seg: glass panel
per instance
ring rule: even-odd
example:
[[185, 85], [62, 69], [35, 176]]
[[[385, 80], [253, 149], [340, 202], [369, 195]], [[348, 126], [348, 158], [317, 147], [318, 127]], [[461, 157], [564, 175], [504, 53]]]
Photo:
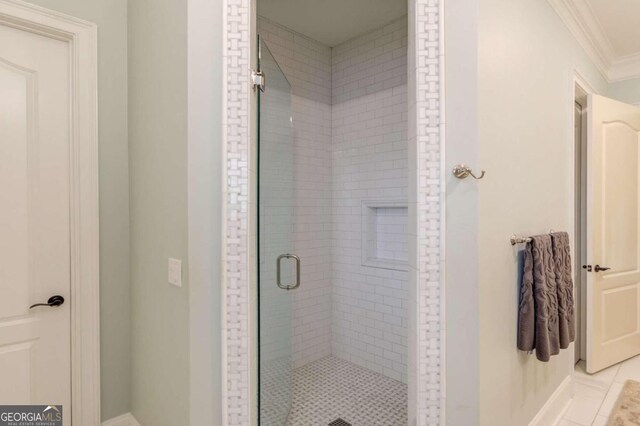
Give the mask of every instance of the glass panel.
[[[293, 140], [291, 87], [263, 40], [259, 37], [259, 67], [265, 76], [266, 83], [264, 92], [259, 93], [258, 138], [259, 166], [258, 170], [259, 238], [259, 334], [260, 425], [265, 426], [281, 426], [285, 424], [290, 410], [292, 397], [292, 339], [293, 335], [292, 312], [292, 291], [278, 287], [277, 276], [277, 264], [279, 255], [293, 253], [293, 205], [294, 195]], [[281, 284], [286, 286], [295, 283], [295, 261], [284, 257], [281, 261]]]

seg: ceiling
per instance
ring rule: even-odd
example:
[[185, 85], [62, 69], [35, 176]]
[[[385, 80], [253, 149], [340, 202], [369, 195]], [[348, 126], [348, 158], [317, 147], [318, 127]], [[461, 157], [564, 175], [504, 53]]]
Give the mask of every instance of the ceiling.
[[557, 13], [607, 81], [614, 82], [631, 79], [640, 78], [640, 0], [546, 0]]
[[640, 54], [640, 1], [636, 0], [587, 0], [595, 16], [601, 24], [602, 29], [609, 41], [613, 50], [618, 57], [631, 55]]
[[391, 21], [407, 14], [407, 0], [257, 0], [259, 15], [331, 47], [375, 29]]

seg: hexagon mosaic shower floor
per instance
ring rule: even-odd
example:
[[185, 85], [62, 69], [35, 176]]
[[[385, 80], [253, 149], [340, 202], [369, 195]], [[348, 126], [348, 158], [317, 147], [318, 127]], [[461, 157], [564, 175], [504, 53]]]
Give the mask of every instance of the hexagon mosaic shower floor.
[[293, 400], [287, 426], [326, 426], [337, 419], [342, 419], [353, 426], [407, 426], [407, 385], [336, 357], [330, 356], [296, 369], [294, 373], [293, 386]]

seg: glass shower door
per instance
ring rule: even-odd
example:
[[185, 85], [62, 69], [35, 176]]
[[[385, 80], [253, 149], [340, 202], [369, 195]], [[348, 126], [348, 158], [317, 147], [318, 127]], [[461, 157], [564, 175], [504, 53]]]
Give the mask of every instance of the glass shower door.
[[265, 77], [264, 91], [258, 92], [258, 204], [259, 208], [258, 229], [259, 369], [259, 388], [260, 426], [281, 426], [286, 424], [292, 401], [292, 347], [293, 329], [292, 292], [299, 284], [299, 259], [293, 253], [294, 185], [293, 140], [291, 86], [261, 37], [258, 38], [259, 68]]

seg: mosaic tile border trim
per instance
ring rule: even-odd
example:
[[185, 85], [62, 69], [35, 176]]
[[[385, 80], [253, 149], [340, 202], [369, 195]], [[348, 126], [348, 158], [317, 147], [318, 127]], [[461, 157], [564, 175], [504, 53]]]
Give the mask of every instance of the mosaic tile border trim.
[[250, 101], [251, 7], [251, 0], [224, 0], [224, 15], [223, 90], [225, 115], [223, 122], [223, 151], [225, 168], [224, 213], [223, 233], [224, 237], [223, 298], [223, 336], [225, 348], [223, 356], [223, 378], [226, 382], [223, 405], [224, 425], [249, 425], [251, 414], [250, 375], [251, 362], [249, 340], [250, 336], [249, 313], [250, 298], [249, 289], [250, 282], [249, 267], [250, 258], [249, 245], [249, 183], [250, 129], [249, 125]]
[[444, 228], [445, 172], [444, 161], [444, 99], [443, 95], [444, 63], [444, 34], [442, 22], [444, 0], [412, 0], [415, 8], [415, 67], [416, 88], [415, 109], [415, 129], [418, 183], [417, 192], [417, 255], [417, 300], [418, 304], [417, 323], [418, 378], [416, 423], [421, 426], [444, 424], [444, 381], [445, 377], [444, 360]]
[[[416, 423], [420, 426], [444, 424], [444, 305], [442, 275], [443, 268], [444, 190], [442, 99], [442, 65], [443, 61], [442, 10], [444, 0], [411, 0], [410, 10], [415, 10], [415, 62], [416, 84], [415, 111], [418, 175], [417, 277], [418, 281], [417, 296], [418, 307], [417, 336], [418, 366]], [[251, 28], [251, 12], [252, 0], [224, 0], [224, 112], [223, 153], [225, 157], [225, 218], [223, 223], [225, 240], [224, 275], [224, 339], [223, 374], [225, 382], [223, 409], [224, 423], [230, 426], [245, 426], [251, 423], [252, 401], [250, 383], [251, 359], [250, 352], [250, 280], [249, 201], [250, 115], [250, 90], [249, 71], [252, 35]]]

